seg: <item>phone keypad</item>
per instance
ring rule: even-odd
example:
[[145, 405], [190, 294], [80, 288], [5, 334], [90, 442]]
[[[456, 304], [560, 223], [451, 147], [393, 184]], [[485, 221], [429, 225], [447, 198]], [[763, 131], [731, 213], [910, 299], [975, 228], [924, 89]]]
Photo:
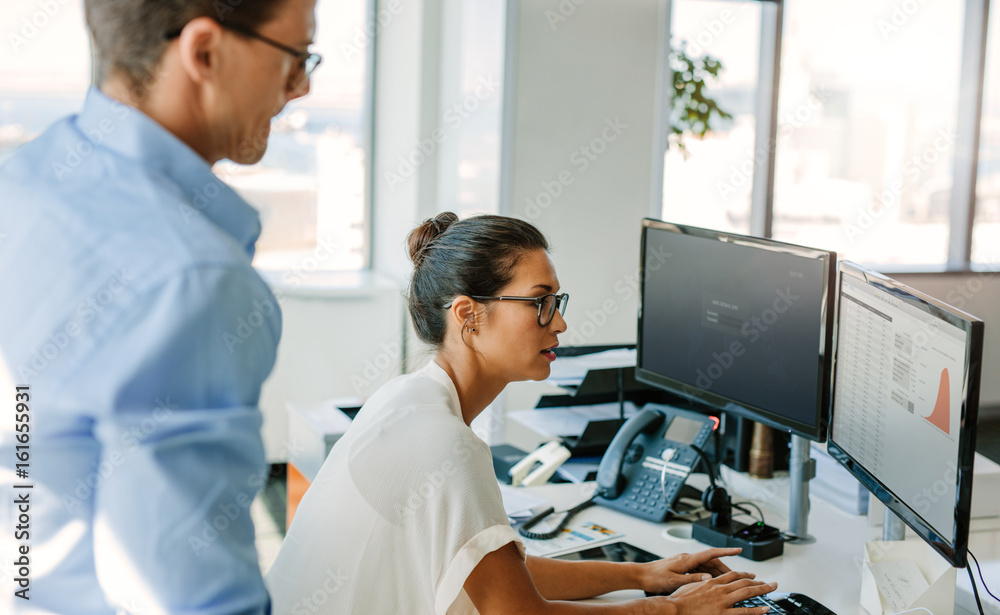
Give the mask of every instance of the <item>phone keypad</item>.
[[[645, 517], [662, 520], [666, 512], [666, 502], [662, 494], [658, 478], [647, 472], [641, 472], [636, 479], [625, 491], [623, 503], [626, 508]], [[672, 481], [668, 481], [667, 486], [668, 497], [672, 497], [671, 490], [676, 488]]]

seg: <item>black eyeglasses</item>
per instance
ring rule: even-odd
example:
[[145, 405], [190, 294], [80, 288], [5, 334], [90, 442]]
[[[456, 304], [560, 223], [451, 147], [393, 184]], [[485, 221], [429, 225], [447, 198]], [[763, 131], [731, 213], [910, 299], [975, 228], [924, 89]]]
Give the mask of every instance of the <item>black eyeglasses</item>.
[[[291, 55], [299, 60], [296, 70], [289, 75], [288, 86], [289, 91], [297, 91], [309, 78], [322, 61], [322, 55], [296, 49], [273, 40], [258, 33], [251, 29], [239, 25], [216, 20], [220, 26], [229, 30], [260, 41]], [[166, 40], [172, 40], [181, 36], [182, 28], [165, 33], [162, 37]]]
[[[550, 323], [554, 316], [557, 309], [561, 315], [564, 315], [568, 303], [569, 295], [566, 293], [556, 295], [551, 293], [538, 297], [498, 296], [469, 296], [477, 301], [496, 300], [521, 301], [533, 303], [538, 306], [538, 314], [537, 321], [540, 326], [545, 327]], [[452, 307], [453, 301], [443, 306], [446, 309]]]

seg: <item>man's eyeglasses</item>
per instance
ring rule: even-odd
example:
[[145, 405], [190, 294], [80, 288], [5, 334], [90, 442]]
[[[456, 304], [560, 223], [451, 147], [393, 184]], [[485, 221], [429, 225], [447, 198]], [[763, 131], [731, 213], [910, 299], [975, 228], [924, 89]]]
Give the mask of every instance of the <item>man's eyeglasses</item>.
[[[537, 297], [499, 296], [469, 296], [478, 301], [494, 300], [521, 301], [533, 303], [538, 306], [538, 314], [537, 321], [540, 326], [545, 327], [550, 323], [554, 316], [557, 309], [561, 315], [564, 315], [568, 303], [569, 295], [565, 293], [561, 294], [550, 294], [552, 293]], [[451, 307], [454, 302], [450, 302], [442, 307], [447, 308]]]
[[[322, 61], [322, 55], [296, 49], [273, 40], [258, 33], [251, 29], [235, 24], [217, 21], [221, 27], [256, 40], [263, 42], [291, 55], [299, 60], [296, 67], [289, 76], [288, 86], [290, 91], [297, 91], [309, 78]], [[182, 28], [165, 33], [162, 37], [166, 40], [172, 40], [181, 36]]]

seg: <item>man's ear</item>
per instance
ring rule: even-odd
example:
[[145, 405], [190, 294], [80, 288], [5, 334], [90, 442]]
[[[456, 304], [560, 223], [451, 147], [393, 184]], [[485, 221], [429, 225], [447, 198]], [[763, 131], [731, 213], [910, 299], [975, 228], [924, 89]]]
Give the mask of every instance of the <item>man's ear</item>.
[[210, 17], [199, 17], [188, 22], [182, 31], [178, 42], [181, 66], [190, 79], [196, 83], [204, 83], [210, 79], [214, 71], [218, 70], [219, 61], [223, 40], [223, 33], [221, 25]]

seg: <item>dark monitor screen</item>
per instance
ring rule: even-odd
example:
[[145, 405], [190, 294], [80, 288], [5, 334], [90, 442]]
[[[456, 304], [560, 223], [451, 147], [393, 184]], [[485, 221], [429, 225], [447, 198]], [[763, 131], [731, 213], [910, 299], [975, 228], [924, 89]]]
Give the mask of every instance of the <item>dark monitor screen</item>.
[[724, 410], [818, 441], [825, 440], [829, 393], [830, 364], [828, 352], [832, 335], [832, 283], [836, 258], [834, 253], [773, 241], [647, 219], [642, 226], [637, 379]]
[[964, 566], [966, 561], [984, 324], [980, 320], [866, 268], [847, 262], [841, 264], [838, 289], [836, 348], [829, 452], [874, 493], [881, 501], [953, 565]]

